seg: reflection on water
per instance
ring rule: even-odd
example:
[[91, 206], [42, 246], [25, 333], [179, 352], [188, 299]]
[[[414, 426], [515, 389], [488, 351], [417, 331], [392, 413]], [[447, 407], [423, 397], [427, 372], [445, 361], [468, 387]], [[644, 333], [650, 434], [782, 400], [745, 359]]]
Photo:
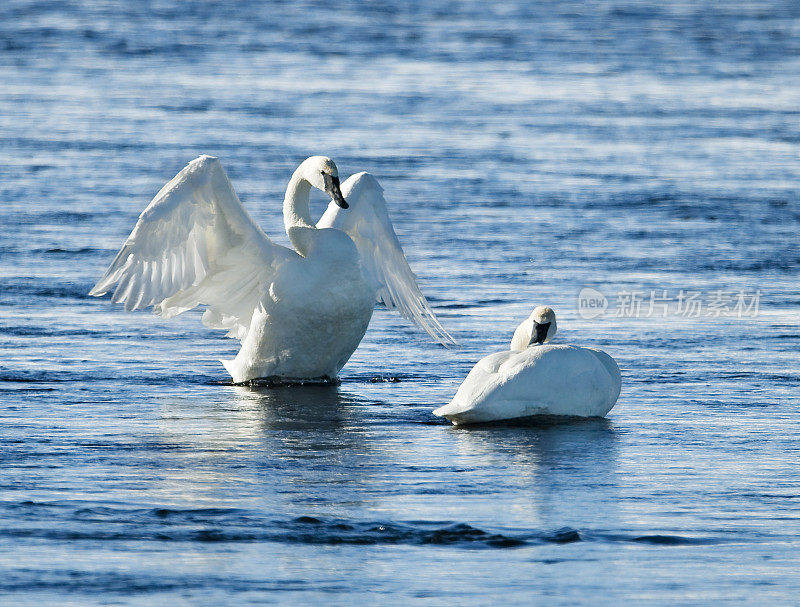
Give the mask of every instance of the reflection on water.
[[609, 419], [591, 419], [558, 423], [554, 420], [527, 423], [523, 425], [496, 425], [473, 428], [454, 428], [459, 454], [477, 464], [496, 469], [500, 467], [505, 468], [506, 482], [515, 486], [513, 507], [520, 511], [526, 511], [544, 527], [569, 525], [580, 528], [587, 511], [593, 512], [596, 526], [598, 511], [605, 524], [612, 524], [618, 519], [617, 433]]
[[263, 388], [242, 387], [236, 386], [234, 390], [238, 407], [257, 414], [260, 438], [266, 452], [290, 452], [292, 456], [300, 458], [339, 457], [332, 451], [362, 451], [363, 437], [358, 425], [363, 422], [353, 412], [358, 399], [334, 386], [298, 386]]
[[338, 386], [284, 387], [259, 388], [232, 386], [221, 389], [215, 386], [211, 392], [189, 398], [176, 399], [172, 396], [163, 402], [160, 419], [163, 433], [169, 440], [183, 442], [194, 446], [223, 447], [229, 443], [260, 442], [274, 432], [285, 432], [312, 437], [332, 433], [354, 429], [359, 421], [352, 408], [359, 402], [356, 397], [340, 390]]
[[358, 399], [334, 386], [256, 388], [233, 386], [220, 394], [215, 391], [200, 398], [165, 401], [160, 419], [160, 442], [171, 447], [163, 456], [164, 464], [158, 489], [153, 495], [163, 502], [179, 501], [221, 503], [232, 499], [231, 486], [236, 486], [236, 500], [251, 495], [259, 501], [260, 507], [304, 514], [308, 505], [333, 503], [340, 498], [349, 502], [358, 501], [345, 491], [330, 493], [330, 485], [354, 486], [364, 482], [365, 459], [368, 451], [355, 410]]
[[317, 386], [248, 387], [238, 386], [232, 387], [236, 405], [241, 410], [249, 411], [258, 410], [260, 426], [264, 430], [299, 430], [323, 432], [340, 429], [348, 423], [348, 407], [354, 400], [354, 396], [341, 392], [338, 385]]

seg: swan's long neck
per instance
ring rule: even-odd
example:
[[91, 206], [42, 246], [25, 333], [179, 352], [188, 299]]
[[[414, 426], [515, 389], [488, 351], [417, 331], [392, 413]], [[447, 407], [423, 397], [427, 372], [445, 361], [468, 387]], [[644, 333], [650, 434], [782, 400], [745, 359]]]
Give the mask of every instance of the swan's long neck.
[[306, 257], [310, 246], [312, 234], [315, 228], [311, 221], [309, 204], [311, 184], [302, 176], [302, 172], [299, 167], [294, 173], [287, 187], [283, 207], [284, 224], [287, 234], [298, 253]]

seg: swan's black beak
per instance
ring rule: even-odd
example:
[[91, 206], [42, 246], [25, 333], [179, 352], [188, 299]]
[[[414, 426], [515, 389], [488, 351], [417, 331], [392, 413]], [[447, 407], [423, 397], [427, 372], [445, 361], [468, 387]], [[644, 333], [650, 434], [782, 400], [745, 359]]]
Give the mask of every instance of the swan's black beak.
[[551, 323], [538, 323], [535, 321], [533, 321], [535, 331], [534, 332], [531, 339], [529, 345], [538, 344], [543, 344], [547, 336], [548, 331]]
[[341, 192], [339, 178], [325, 173], [323, 175], [325, 189], [324, 190], [339, 207], [343, 209], [349, 208], [348, 204], [345, 200]]

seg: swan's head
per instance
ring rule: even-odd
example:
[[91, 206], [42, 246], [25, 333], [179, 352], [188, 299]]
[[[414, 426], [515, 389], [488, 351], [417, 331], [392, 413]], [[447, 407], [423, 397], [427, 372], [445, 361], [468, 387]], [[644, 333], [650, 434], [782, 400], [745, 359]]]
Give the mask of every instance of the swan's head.
[[554, 311], [549, 306], [538, 306], [533, 311], [529, 318], [530, 322], [530, 333], [528, 346], [533, 345], [539, 345], [551, 340], [555, 336], [557, 329], [556, 319]]
[[335, 164], [330, 158], [323, 156], [312, 156], [307, 159], [301, 164], [300, 168], [303, 178], [307, 181], [314, 187], [323, 191], [330, 196], [333, 201], [341, 208], [346, 209], [349, 207], [341, 192], [338, 171]]

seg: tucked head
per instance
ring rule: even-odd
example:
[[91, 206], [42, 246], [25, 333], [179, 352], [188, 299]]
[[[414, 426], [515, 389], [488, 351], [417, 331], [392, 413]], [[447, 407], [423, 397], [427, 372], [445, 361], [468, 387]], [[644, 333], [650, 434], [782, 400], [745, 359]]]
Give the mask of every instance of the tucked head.
[[307, 181], [314, 187], [323, 191], [330, 196], [333, 201], [340, 207], [346, 210], [349, 206], [345, 200], [341, 192], [338, 170], [334, 162], [330, 158], [323, 156], [312, 156], [307, 159], [301, 164], [300, 168], [303, 178]]
[[529, 319], [531, 321], [530, 334], [528, 345], [542, 344], [550, 340], [555, 336], [557, 329], [555, 314], [553, 310], [547, 306], [538, 306], [533, 311]]
[[510, 349], [516, 351], [522, 351], [534, 345], [539, 345], [551, 340], [555, 335], [557, 329], [555, 315], [552, 309], [546, 306], [539, 306], [534, 309], [530, 316], [523, 321], [517, 328], [511, 341]]

